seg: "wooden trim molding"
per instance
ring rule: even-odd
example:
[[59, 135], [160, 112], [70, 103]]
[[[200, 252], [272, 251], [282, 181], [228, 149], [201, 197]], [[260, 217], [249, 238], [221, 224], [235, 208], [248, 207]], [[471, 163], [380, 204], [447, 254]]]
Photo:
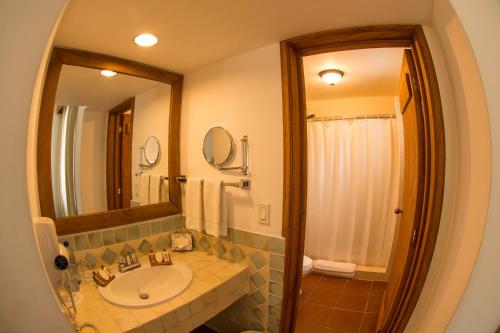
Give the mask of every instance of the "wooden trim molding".
[[284, 292], [280, 332], [294, 332], [302, 270], [302, 260], [304, 252], [305, 224], [307, 192], [307, 153], [305, 92], [302, 63], [302, 57], [327, 52], [371, 48], [394, 47], [404, 47], [411, 48], [419, 79], [419, 89], [423, 97], [425, 157], [425, 181], [422, 208], [422, 216], [418, 222], [420, 230], [417, 239], [417, 245], [411, 264], [409, 277], [400, 294], [399, 305], [391, 314], [391, 321], [380, 332], [403, 332], [416, 305], [428, 272], [435, 246], [440, 220], [444, 186], [445, 154], [444, 127], [441, 103], [436, 74], [430, 52], [422, 27], [418, 25], [386, 25], [349, 28], [309, 34], [285, 40], [280, 43], [281, 53], [284, 149], [283, 210], [283, 235], [286, 239], [285, 252]]
[[[58, 235], [61, 235], [117, 226], [155, 218], [177, 214], [181, 212], [181, 201], [180, 186], [175, 180], [180, 174], [180, 125], [183, 75], [148, 65], [112, 56], [79, 50], [55, 47], [52, 51], [42, 92], [37, 139], [37, 166], [38, 186], [41, 215], [54, 219]], [[168, 145], [169, 163], [169, 188], [170, 202], [82, 215], [60, 218], [56, 218], [53, 199], [51, 168], [51, 150], [51, 136], [56, 94], [61, 70], [63, 64], [99, 69], [108, 69], [120, 73], [157, 81], [171, 85], [171, 101], [168, 127], [169, 131]]]

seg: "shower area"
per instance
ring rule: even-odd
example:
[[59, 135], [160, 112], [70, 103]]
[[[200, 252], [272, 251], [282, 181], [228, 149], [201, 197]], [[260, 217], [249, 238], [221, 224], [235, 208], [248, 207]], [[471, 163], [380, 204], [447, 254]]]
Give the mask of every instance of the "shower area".
[[308, 156], [308, 196], [306, 224], [305, 254], [314, 260], [326, 260], [331, 262], [355, 264], [355, 278], [385, 280], [389, 263], [396, 225], [396, 216], [393, 209], [398, 206], [399, 197], [401, 152], [399, 143], [398, 120], [395, 114], [386, 115], [326, 117], [314, 118], [307, 120]]

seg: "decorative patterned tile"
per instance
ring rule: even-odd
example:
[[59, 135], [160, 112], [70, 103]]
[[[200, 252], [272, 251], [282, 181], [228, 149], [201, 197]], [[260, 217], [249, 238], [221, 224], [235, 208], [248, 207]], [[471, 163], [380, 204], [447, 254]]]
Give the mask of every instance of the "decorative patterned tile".
[[257, 322], [254, 322], [250, 323], [250, 328], [251, 326], [252, 330], [258, 331], [262, 331], [264, 328], [261, 323]]
[[271, 333], [279, 333], [280, 331], [279, 327], [277, 326], [272, 325], [268, 325], [268, 332]]
[[269, 325], [278, 326], [279, 328], [280, 323], [280, 319], [272, 316], [269, 316], [268, 321]]
[[284, 256], [271, 253], [270, 256], [270, 267], [277, 270], [282, 271], [284, 271]]
[[232, 234], [232, 239], [234, 243], [242, 245], [245, 245], [245, 232], [237, 229], [233, 229]]
[[161, 250], [169, 248], [171, 243], [170, 239], [166, 238], [160, 235], [155, 243], [155, 248], [159, 250]]
[[227, 252], [226, 248], [223, 244], [222, 241], [218, 240], [215, 245], [216, 252], [218, 257], [222, 257]]
[[281, 309], [282, 302], [282, 298], [279, 296], [275, 296], [277, 295], [270, 294], [269, 297], [269, 304], [274, 305], [272, 306], [280, 307]]
[[142, 254], [147, 255], [150, 251], [152, 249], [152, 245], [145, 239], [143, 239], [141, 243], [138, 248], [138, 249]]
[[266, 281], [265, 280], [260, 273], [257, 272], [250, 276], [250, 281], [258, 288], [259, 288], [264, 285]]
[[273, 281], [283, 283], [283, 272], [277, 270], [271, 269], [270, 270], [270, 281]]
[[118, 243], [127, 241], [127, 235], [126, 228], [122, 228], [118, 229], [115, 229], [114, 232], [115, 242]]
[[256, 234], [255, 237], [255, 248], [258, 249], [266, 251], [269, 250], [269, 238], [268, 236]]
[[96, 232], [88, 234], [88, 236], [89, 244], [90, 248], [96, 248], [101, 247], [103, 246], [103, 242], [101, 237], [101, 232]]
[[110, 245], [115, 243], [115, 239], [114, 234], [112, 230], [107, 230], [102, 232], [103, 243], [106, 247], [106, 245]]
[[266, 263], [265, 257], [261, 255], [259, 251], [256, 251], [250, 258], [250, 260], [257, 270], [263, 267]]
[[151, 224], [149, 223], [144, 223], [139, 225], [139, 232], [140, 238], [146, 237], [151, 235]]
[[238, 262], [242, 261], [246, 257], [243, 251], [237, 246], [236, 246], [231, 249], [231, 253], [232, 255], [233, 261]]
[[210, 243], [206, 238], [202, 236], [198, 242], [199, 248], [200, 248], [204, 251], [206, 251], [210, 248], [211, 244]]
[[88, 251], [84, 257], [85, 263], [85, 264], [87, 268], [91, 269], [95, 268], [97, 262], [97, 258], [89, 252]]
[[89, 249], [89, 246], [87, 234], [85, 234], [81, 235], [75, 236], [76, 250], [78, 251], [85, 250]]
[[257, 320], [260, 320], [265, 317], [265, 315], [260, 309], [256, 308], [255, 308], [251, 310], [251, 312]]
[[134, 253], [135, 251], [136, 250], [127, 243], [123, 246], [123, 247], [120, 253], [121, 256], [125, 256], [129, 254], [130, 253]]
[[115, 252], [108, 248], [106, 248], [102, 256], [101, 257], [102, 260], [109, 265], [113, 264], [116, 258], [117, 258], [117, 254]]
[[270, 293], [271, 293], [275, 295], [282, 296], [283, 294], [283, 286], [282, 284], [271, 281], [269, 285], [269, 289]]
[[134, 225], [127, 227], [127, 239], [130, 240], [134, 240], [138, 239], [140, 234], [139, 233], [139, 226], [135, 225]]
[[269, 248], [271, 253], [275, 253], [283, 255], [285, 254], [285, 240], [283, 239], [273, 237], [271, 238], [270, 239]]
[[266, 299], [262, 294], [259, 290], [256, 291], [249, 296], [256, 302], [256, 303], [260, 305], [266, 301]]
[[151, 228], [152, 234], [158, 234], [162, 232], [162, 228], [161, 221], [151, 222]]
[[276, 317], [280, 317], [281, 315], [281, 309], [278, 307], [271, 305], [269, 307], [269, 315], [275, 316]]

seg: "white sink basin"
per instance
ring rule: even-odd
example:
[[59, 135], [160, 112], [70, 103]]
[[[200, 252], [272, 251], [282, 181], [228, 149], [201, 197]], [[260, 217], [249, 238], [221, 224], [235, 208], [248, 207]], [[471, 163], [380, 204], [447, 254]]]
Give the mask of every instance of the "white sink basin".
[[114, 280], [106, 287], [98, 287], [98, 291], [102, 297], [111, 303], [122, 306], [139, 307], [154, 305], [165, 301], [178, 295], [186, 289], [192, 281], [193, 275], [191, 269], [182, 263], [174, 262], [173, 265], [151, 267], [148, 261], [141, 261], [143, 266], [128, 272], [122, 273], [117, 272]]

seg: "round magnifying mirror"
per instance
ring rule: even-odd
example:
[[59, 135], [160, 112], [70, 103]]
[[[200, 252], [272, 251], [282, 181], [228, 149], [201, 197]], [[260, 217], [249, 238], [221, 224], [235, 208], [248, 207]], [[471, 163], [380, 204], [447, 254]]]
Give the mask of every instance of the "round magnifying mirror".
[[146, 142], [144, 146], [144, 156], [146, 160], [149, 165], [154, 165], [158, 160], [160, 153], [160, 144], [159, 140], [155, 137], [151, 136], [146, 139]]
[[203, 144], [203, 150], [204, 156], [208, 163], [215, 166], [220, 166], [229, 161], [232, 155], [233, 151], [233, 140], [231, 136], [228, 131], [221, 127], [213, 127], [206, 133]]

